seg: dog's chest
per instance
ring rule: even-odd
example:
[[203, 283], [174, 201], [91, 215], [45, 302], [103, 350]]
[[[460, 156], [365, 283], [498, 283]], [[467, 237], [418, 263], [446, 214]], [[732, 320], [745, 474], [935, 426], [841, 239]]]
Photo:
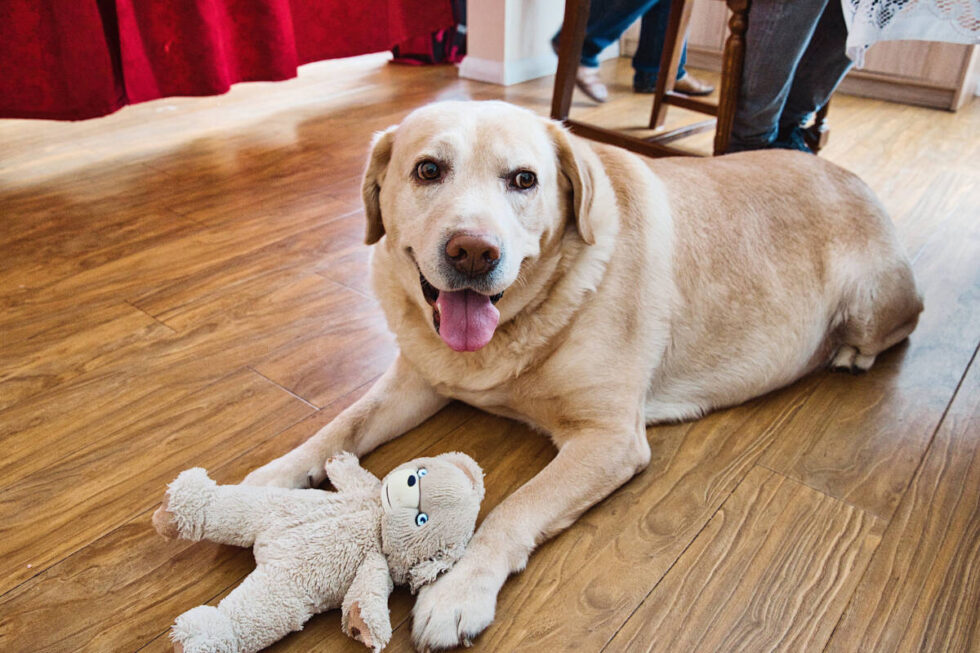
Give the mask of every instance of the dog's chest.
[[508, 385], [488, 389], [472, 390], [444, 383], [438, 383], [433, 386], [440, 394], [457, 400], [495, 415], [530, 423], [530, 419], [513, 401], [511, 389]]

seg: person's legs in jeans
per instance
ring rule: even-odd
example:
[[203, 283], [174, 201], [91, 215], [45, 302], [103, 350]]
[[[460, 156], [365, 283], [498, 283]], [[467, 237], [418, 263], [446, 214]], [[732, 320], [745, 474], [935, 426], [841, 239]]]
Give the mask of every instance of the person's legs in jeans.
[[[670, 0], [659, 0], [643, 14], [638, 47], [632, 61], [634, 72], [634, 90], [651, 89], [656, 85], [669, 19], [671, 4]], [[685, 67], [687, 47], [685, 42], [678, 67], [676, 80], [682, 79], [686, 74]]]
[[832, 0], [826, 7], [807, 48], [797, 68], [791, 89], [780, 119], [780, 137], [798, 129], [810, 115], [824, 106], [853, 63], [845, 52], [847, 32], [840, 3]]
[[729, 152], [767, 148], [776, 139], [780, 120], [792, 86], [795, 72], [817, 26], [828, 0], [798, 0], [790, 3], [785, 0], [753, 0], [749, 14], [745, 58], [735, 114]]
[[[599, 66], [598, 56], [605, 47], [618, 40], [626, 29], [636, 20], [647, 12], [658, 0], [593, 0], [590, 8], [580, 65], [592, 68]], [[553, 47], [557, 50], [561, 30], [552, 39]]]

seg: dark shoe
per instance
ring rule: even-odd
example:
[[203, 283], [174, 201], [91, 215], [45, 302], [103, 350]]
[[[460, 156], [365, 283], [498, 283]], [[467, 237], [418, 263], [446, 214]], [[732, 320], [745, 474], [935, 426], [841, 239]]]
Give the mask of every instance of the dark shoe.
[[674, 87], [674, 91], [680, 93], [692, 96], [701, 96], [708, 95], [714, 91], [715, 87], [707, 83], [701, 81], [695, 78], [691, 74], [687, 74], [682, 78], [676, 81]]
[[814, 154], [813, 150], [807, 145], [805, 141], [803, 128], [796, 126], [797, 127], [784, 128], [780, 130], [775, 140], [769, 146], [770, 149], [789, 149]]
[[655, 93], [656, 89], [658, 75], [638, 71], [634, 73], [633, 84], [634, 93], [645, 94], [650, 94]]

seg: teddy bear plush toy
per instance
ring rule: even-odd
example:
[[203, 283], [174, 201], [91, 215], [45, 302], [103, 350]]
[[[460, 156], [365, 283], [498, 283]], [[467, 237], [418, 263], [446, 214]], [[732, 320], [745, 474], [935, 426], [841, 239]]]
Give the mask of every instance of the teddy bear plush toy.
[[469, 456], [456, 452], [413, 460], [394, 469], [382, 481], [361, 467], [355, 455], [343, 453], [328, 460], [324, 468], [336, 491], [215, 484], [201, 467], [183, 471], [169, 486], [163, 502], [152, 518], [156, 530], [165, 536], [253, 547], [256, 569], [216, 606], [197, 606], [178, 617], [171, 632], [175, 650], [187, 653], [256, 652], [302, 626], [315, 613], [341, 607], [343, 632], [378, 652], [388, 643], [392, 632], [387, 603], [393, 584], [408, 584], [413, 592], [448, 569], [459, 559], [472, 535], [484, 492], [482, 469]]

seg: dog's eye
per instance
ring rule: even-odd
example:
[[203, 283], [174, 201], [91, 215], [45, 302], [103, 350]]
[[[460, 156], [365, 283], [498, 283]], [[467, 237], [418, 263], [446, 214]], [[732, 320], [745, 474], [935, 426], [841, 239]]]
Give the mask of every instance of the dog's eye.
[[535, 174], [529, 171], [523, 170], [525, 171], [519, 171], [513, 174], [510, 181], [511, 186], [519, 190], [528, 190], [534, 187], [537, 182]]
[[427, 470], [424, 468], [420, 468], [417, 473], [419, 477], [422, 477], [428, 474]]
[[416, 525], [420, 527], [424, 525], [428, 522], [429, 518], [427, 514], [419, 512], [415, 520]]
[[417, 164], [415, 172], [417, 178], [422, 181], [429, 182], [438, 180], [441, 177], [442, 173], [440, 166], [436, 162], [429, 160], [423, 160]]

